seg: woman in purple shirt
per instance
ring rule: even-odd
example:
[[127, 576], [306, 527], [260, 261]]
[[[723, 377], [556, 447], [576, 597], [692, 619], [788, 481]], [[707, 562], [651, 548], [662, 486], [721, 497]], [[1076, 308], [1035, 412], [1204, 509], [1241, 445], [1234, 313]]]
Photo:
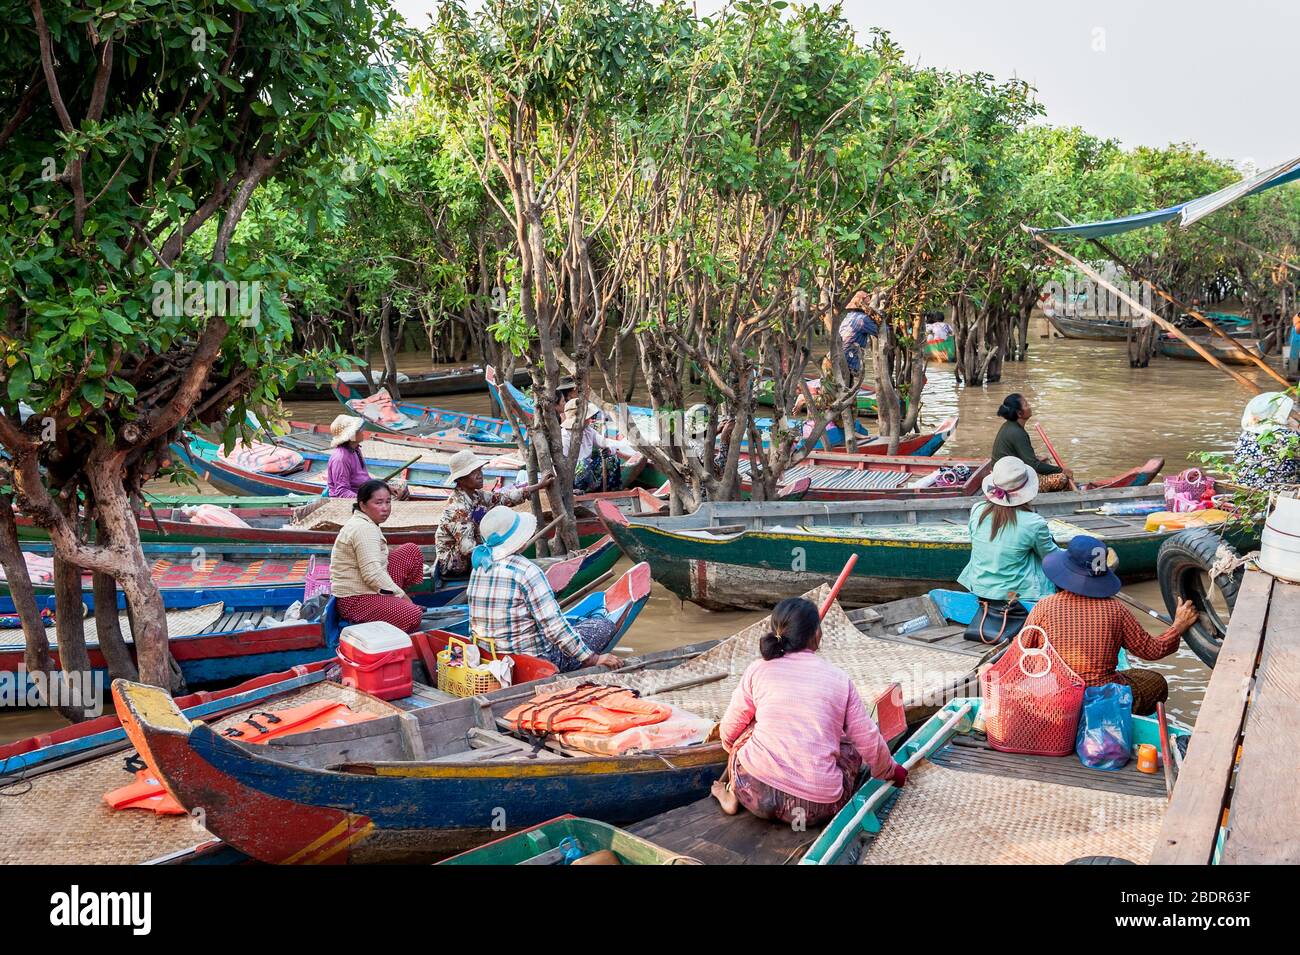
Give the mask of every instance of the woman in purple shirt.
[[364, 418], [345, 415], [340, 415], [331, 423], [332, 449], [327, 469], [328, 493], [329, 498], [355, 498], [360, 487], [371, 479], [358, 439], [358, 433], [364, 425]]

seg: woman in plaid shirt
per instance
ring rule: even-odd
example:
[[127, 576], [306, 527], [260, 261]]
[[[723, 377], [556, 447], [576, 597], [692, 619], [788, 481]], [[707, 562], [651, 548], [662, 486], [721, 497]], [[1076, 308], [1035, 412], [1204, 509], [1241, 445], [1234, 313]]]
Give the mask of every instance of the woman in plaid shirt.
[[1158, 660], [1176, 651], [1180, 637], [1197, 621], [1197, 612], [1189, 599], [1179, 603], [1173, 624], [1160, 635], [1150, 635], [1115, 595], [1122, 589], [1119, 577], [1110, 569], [1108, 547], [1097, 538], [1081, 535], [1071, 539], [1067, 549], [1050, 553], [1043, 561], [1043, 571], [1060, 588], [1058, 592], [1037, 602], [1025, 624], [1043, 627], [1052, 646], [1089, 687], [1113, 683], [1129, 685], [1133, 695], [1132, 713], [1147, 716], [1168, 697], [1168, 681], [1156, 671], [1133, 668], [1117, 671], [1119, 649], [1145, 660]]
[[519, 513], [500, 505], [487, 512], [479, 525], [484, 542], [473, 551], [473, 570], [468, 587], [471, 634], [476, 637], [493, 640], [499, 653], [522, 653], [548, 660], [563, 672], [596, 665], [616, 668], [622, 664], [618, 657], [602, 652], [616, 632], [615, 624], [602, 617], [592, 617], [572, 625], [565, 617], [541, 567], [516, 553], [530, 541], [536, 530], [536, 518], [528, 513]]

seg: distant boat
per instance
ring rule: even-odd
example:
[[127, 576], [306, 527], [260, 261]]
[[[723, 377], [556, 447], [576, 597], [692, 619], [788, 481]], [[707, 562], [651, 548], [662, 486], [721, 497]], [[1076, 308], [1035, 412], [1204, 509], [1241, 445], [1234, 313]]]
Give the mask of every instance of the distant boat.
[[[1246, 355], [1216, 336], [1206, 335], [1192, 335], [1188, 337], [1199, 345], [1221, 362], [1229, 364], [1246, 365], [1254, 364]], [[1166, 357], [1179, 359], [1203, 361], [1205, 359], [1189, 345], [1181, 340], [1167, 334], [1160, 337], [1158, 345], [1160, 353]], [[1263, 354], [1259, 339], [1235, 336], [1233, 338], [1250, 351], [1263, 358]]]
[[1055, 313], [1047, 315], [1048, 320], [1061, 335], [1067, 338], [1100, 341], [1127, 341], [1132, 323], [1129, 319], [1097, 318], [1084, 318]]
[[[485, 386], [484, 367], [479, 364], [412, 374], [399, 373], [397, 383], [403, 399], [480, 392]], [[284, 396], [287, 400], [327, 400], [333, 398], [333, 382], [307, 377], [298, 381]], [[364, 389], [366, 378], [364, 371], [347, 371], [336, 374], [335, 379], [353, 388]], [[383, 378], [383, 373], [377, 370], [372, 373], [372, 387], [378, 388]], [[522, 370], [515, 374], [515, 383], [526, 383], [530, 376]]]

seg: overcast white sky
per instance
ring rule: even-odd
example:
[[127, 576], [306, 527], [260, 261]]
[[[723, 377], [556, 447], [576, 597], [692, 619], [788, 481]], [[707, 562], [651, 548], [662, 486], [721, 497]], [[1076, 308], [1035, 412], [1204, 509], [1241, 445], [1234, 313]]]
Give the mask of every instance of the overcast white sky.
[[[846, 17], [864, 36], [874, 26], [889, 31], [915, 62], [959, 72], [985, 71], [999, 78], [1021, 77], [1035, 86], [1052, 125], [1078, 125], [1097, 135], [1118, 138], [1127, 146], [1194, 142], [1215, 156], [1239, 163], [1250, 159], [1263, 168], [1300, 154], [1300, 127], [1292, 100], [1300, 82], [1300, 1], [1284, 0], [1000, 0], [844, 0]], [[425, 23], [437, 0], [395, 0], [395, 5], [413, 26]], [[720, 0], [698, 0], [701, 14], [721, 8]]]

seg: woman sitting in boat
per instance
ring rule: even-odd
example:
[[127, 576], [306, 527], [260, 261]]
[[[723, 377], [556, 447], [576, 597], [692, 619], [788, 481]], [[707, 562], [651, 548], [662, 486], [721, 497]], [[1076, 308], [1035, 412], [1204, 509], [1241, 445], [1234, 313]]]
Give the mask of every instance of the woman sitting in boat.
[[818, 610], [812, 602], [802, 597], [782, 600], [770, 617], [772, 632], [760, 639], [761, 659], [747, 666], [719, 725], [720, 739], [730, 756], [726, 777], [714, 783], [711, 792], [727, 814], [736, 814], [742, 806], [758, 818], [816, 826], [829, 820], [846, 804], [856, 790], [864, 763], [874, 778], [888, 779], [901, 788], [908, 774], [894, 759], [849, 676], [817, 654], [822, 635]]
[[562, 426], [562, 445], [564, 455], [569, 453], [579, 416], [585, 406], [586, 415], [579, 432], [579, 449], [575, 464], [574, 493], [584, 493], [621, 490], [622, 485], [620, 452], [634, 459], [639, 458], [638, 452], [629, 442], [607, 436], [591, 423], [600, 413], [600, 407], [574, 398], [566, 403]]
[[1300, 431], [1295, 430], [1290, 421], [1295, 405], [1291, 396], [1281, 392], [1270, 392], [1257, 395], [1248, 403], [1242, 418], [1241, 431], [1234, 452], [1234, 476], [1238, 484], [1260, 491], [1277, 489], [1281, 486], [1300, 484]]
[[445, 577], [464, 577], [471, 571], [471, 554], [480, 541], [479, 524], [487, 510], [500, 505], [517, 506], [531, 494], [550, 486], [554, 480], [553, 475], [547, 475], [536, 484], [491, 491], [484, 490], [483, 469], [488, 462], [470, 449], [455, 453], [450, 460], [450, 479], [456, 485], [447, 502], [435, 532], [436, 563], [439, 575]]
[[1091, 687], [1112, 683], [1129, 685], [1133, 693], [1132, 713], [1148, 716], [1168, 697], [1168, 685], [1164, 677], [1153, 671], [1133, 668], [1117, 671], [1119, 649], [1145, 660], [1158, 660], [1175, 652], [1181, 636], [1198, 620], [1193, 602], [1184, 599], [1177, 608], [1173, 624], [1160, 635], [1149, 634], [1117, 596], [1122, 583], [1110, 566], [1110, 552], [1101, 540], [1083, 534], [1072, 539], [1067, 548], [1046, 556], [1043, 569], [1060, 591], [1038, 602], [1029, 615], [1027, 625], [1041, 626], [1061, 658]]
[[536, 531], [536, 517], [500, 506], [489, 511], [480, 522], [484, 542], [473, 550], [473, 569], [467, 591], [471, 632], [476, 637], [495, 641], [496, 650], [501, 654], [522, 653], [546, 659], [565, 672], [587, 666], [619, 667], [622, 663], [615, 655], [603, 653], [617, 629], [615, 623], [597, 615], [573, 624], [566, 619], [541, 567], [517, 553], [529, 543]]
[[957, 580], [968, 590], [984, 600], [997, 601], [1009, 600], [1011, 595], [1032, 599], [1052, 593], [1056, 589], [1043, 570], [1043, 560], [1058, 549], [1045, 519], [1033, 511], [1030, 505], [1039, 492], [1039, 476], [1032, 468], [1013, 455], [997, 460], [991, 474], [983, 482], [984, 501], [972, 506], [968, 524], [972, 556]]
[[[360, 487], [372, 480], [360, 447], [359, 433], [366, 423], [361, 417], [338, 415], [331, 424], [331, 452], [327, 468], [327, 495], [331, 498], [355, 498]], [[407, 497], [408, 488], [404, 481], [394, 480], [389, 483], [390, 493], [400, 499]]]
[[1007, 456], [1014, 456], [1035, 470], [1039, 478], [1039, 490], [1046, 492], [1062, 491], [1067, 489], [1073, 477], [1073, 472], [1037, 456], [1024, 425], [1032, 415], [1032, 407], [1026, 398], [1017, 392], [1006, 397], [997, 411], [997, 415], [1005, 419], [995, 438], [992, 450], [992, 457], [997, 460]]
[[413, 543], [402, 544], [390, 551], [380, 528], [391, 514], [391, 495], [386, 482], [371, 478], [357, 490], [352, 515], [340, 531], [332, 548], [330, 562], [331, 590], [336, 599], [340, 617], [352, 624], [383, 620], [409, 633], [417, 630], [424, 610], [408, 597], [406, 591], [424, 580], [424, 566], [419, 546]]

